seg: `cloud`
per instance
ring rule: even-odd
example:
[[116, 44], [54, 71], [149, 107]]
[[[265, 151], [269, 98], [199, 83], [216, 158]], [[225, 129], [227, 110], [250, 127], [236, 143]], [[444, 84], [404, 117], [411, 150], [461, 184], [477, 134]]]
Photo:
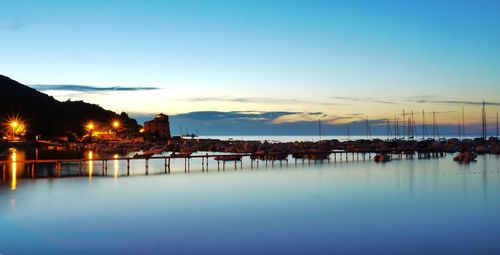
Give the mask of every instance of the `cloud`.
[[332, 99], [348, 101], [361, 102], [368, 102], [384, 104], [396, 104], [395, 102], [384, 100], [368, 97], [347, 97], [338, 96], [334, 97], [331, 97]]
[[325, 122], [331, 124], [345, 124], [358, 121], [358, 120], [365, 119], [362, 117], [357, 115], [353, 116], [345, 115], [347, 116], [335, 116], [326, 118]]
[[396, 98], [405, 101], [412, 101], [425, 100], [429, 100], [431, 98], [437, 98], [441, 95], [432, 95], [428, 94], [430, 95], [423, 95], [405, 96], [399, 96]]
[[[439, 114], [446, 114], [453, 113], [457, 112], [453, 110], [449, 110], [447, 111], [425, 111], [425, 116], [430, 117], [434, 114], [438, 115]], [[421, 116], [423, 113], [420, 111], [413, 111], [409, 110], [411, 111], [406, 111], [404, 115], [406, 117], [404, 118], [409, 118], [411, 115], [416, 116]], [[403, 115], [402, 111], [394, 115], [394, 117], [398, 117], [403, 116]]]
[[[483, 102], [481, 101], [469, 101], [449, 100], [427, 100], [423, 99], [421, 100], [417, 100], [414, 102], [421, 103], [429, 103], [448, 104], [466, 105], [470, 105], [479, 106], [483, 104]], [[484, 102], [485, 105], [494, 106], [500, 106], [500, 103], [498, 102]]]
[[[209, 111], [198, 111], [172, 115], [170, 115], [170, 128], [173, 135], [189, 132], [204, 136], [219, 136], [228, 135], [232, 136], [245, 135], [307, 135], [318, 136], [318, 117], [324, 113], [291, 112], [283, 111], [270, 112], [254, 111], [233, 111], [229, 112]], [[322, 130], [324, 135], [346, 135], [348, 129], [351, 135], [361, 135], [364, 137], [367, 133], [366, 117], [360, 116], [338, 115], [340, 116], [327, 116], [322, 119]], [[388, 131], [387, 126], [387, 119], [378, 118], [368, 120], [372, 135], [381, 135], [385, 137]], [[440, 123], [439, 128], [440, 134], [445, 134], [456, 135], [456, 126], [453, 124]], [[139, 113], [131, 113], [130, 116], [137, 119], [140, 123], [152, 119], [155, 114]], [[421, 125], [417, 125], [417, 135], [422, 137], [422, 129]], [[476, 132], [479, 128], [472, 129], [473, 126], [466, 127], [471, 133]], [[391, 132], [394, 130], [394, 123], [390, 121]], [[277, 120], [288, 120], [286, 121], [275, 121]], [[428, 129], [431, 125], [427, 123]], [[400, 126], [401, 131], [404, 127]]]
[[156, 87], [132, 87], [120, 86], [104, 87], [84, 85], [31, 85], [31, 87], [40, 91], [74, 91], [88, 93], [99, 92], [122, 91], [136, 91], [155, 90], [160, 89]]
[[209, 111], [198, 111], [196, 112], [192, 112], [174, 115], [176, 119], [177, 118], [185, 119], [208, 120], [222, 120], [227, 121], [244, 120], [248, 120], [271, 121], [280, 117], [290, 115], [298, 114], [298, 112], [276, 111], [267, 112], [249, 111], [233, 111], [229, 112]]
[[311, 112], [313, 113], [305, 112], [295, 112], [297, 113], [292, 113], [280, 116], [272, 121], [272, 122], [276, 124], [283, 123], [305, 122], [309, 122], [313, 121], [315, 122], [319, 120], [320, 119], [327, 117], [328, 116], [320, 112]]
[[294, 104], [301, 103], [305, 104], [328, 105], [340, 105], [340, 104], [318, 101], [301, 100], [293, 99], [280, 98], [262, 97], [237, 97], [221, 96], [219, 97], [199, 97], [183, 99], [192, 102], [214, 102], [212, 101], [221, 102], [228, 102], [249, 103], [253, 103], [276, 104]]

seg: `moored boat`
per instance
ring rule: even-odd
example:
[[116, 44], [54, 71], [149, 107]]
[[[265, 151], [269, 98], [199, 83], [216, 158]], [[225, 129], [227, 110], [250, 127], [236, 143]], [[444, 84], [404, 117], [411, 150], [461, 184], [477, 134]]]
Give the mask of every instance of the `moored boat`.
[[477, 156], [478, 155], [471, 151], [465, 151], [461, 152], [456, 156], [453, 159], [454, 161], [462, 163], [468, 163], [472, 161], [476, 161]]
[[387, 162], [391, 160], [391, 156], [386, 154], [378, 154], [373, 157], [374, 161], [378, 163]]

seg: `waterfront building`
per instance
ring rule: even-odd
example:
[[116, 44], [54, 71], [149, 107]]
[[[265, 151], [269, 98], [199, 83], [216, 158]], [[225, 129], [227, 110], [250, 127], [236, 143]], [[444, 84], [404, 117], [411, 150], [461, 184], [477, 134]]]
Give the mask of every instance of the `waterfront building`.
[[151, 135], [155, 138], [160, 139], [170, 139], [171, 137], [169, 125], [169, 118], [166, 114], [160, 113], [155, 116], [153, 120], [144, 122], [144, 126], [143, 133], [146, 135]]

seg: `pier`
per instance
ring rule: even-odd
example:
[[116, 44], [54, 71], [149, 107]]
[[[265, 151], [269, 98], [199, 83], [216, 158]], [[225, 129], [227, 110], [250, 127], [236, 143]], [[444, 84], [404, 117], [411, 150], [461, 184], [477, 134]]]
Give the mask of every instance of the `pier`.
[[[93, 158], [90, 153], [89, 158], [73, 159], [48, 159], [26, 160], [8, 160], [0, 161], [0, 166], [4, 182], [8, 176], [8, 172], [12, 172], [11, 177], [17, 172], [24, 170], [24, 178], [40, 178], [36, 171], [38, 166], [48, 166], [52, 168], [53, 175], [44, 177], [50, 177], [83, 176], [88, 175], [90, 176], [99, 175], [94, 166], [95, 163], [100, 163], [100, 176], [108, 176], [108, 164], [110, 161], [115, 164], [119, 162], [125, 163], [126, 169], [126, 177], [131, 175], [131, 161], [143, 161], [145, 175], [149, 175], [149, 169], [150, 161], [163, 161], [163, 174], [170, 174], [172, 169], [172, 160], [183, 160], [183, 169], [185, 173], [191, 172], [191, 159], [199, 159], [201, 162], [201, 172], [209, 171], [209, 160], [217, 161], [217, 171], [225, 171], [228, 163], [234, 166], [235, 171], [240, 165], [240, 169], [243, 169], [243, 162], [246, 157], [250, 162], [250, 169], [259, 168], [260, 161], [266, 168], [270, 164], [273, 168], [277, 162], [281, 167], [284, 164], [288, 165], [289, 158], [293, 159], [295, 165], [308, 163], [308, 164], [326, 161], [335, 163], [368, 161], [372, 160], [372, 157], [381, 153], [376, 151], [360, 152], [337, 150], [331, 151], [317, 151], [286, 153], [245, 153], [211, 154], [207, 153], [198, 155], [184, 154], [174, 154], [167, 156], [133, 157], [111, 157]], [[444, 153], [437, 153], [408, 151], [410, 152], [387, 152], [382, 154], [390, 155], [394, 159], [415, 159], [425, 159], [443, 157], [447, 155]], [[79, 171], [75, 174], [64, 174], [63, 165], [69, 165], [76, 166]], [[24, 169], [17, 169], [18, 165], [24, 165]]]

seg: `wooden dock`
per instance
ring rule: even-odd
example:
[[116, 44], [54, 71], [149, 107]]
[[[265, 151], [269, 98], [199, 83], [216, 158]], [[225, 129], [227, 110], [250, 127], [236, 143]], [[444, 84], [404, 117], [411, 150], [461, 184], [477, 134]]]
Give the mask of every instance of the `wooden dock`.
[[[247, 153], [213, 154], [202, 154], [198, 155], [182, 154], [177, 154], [166, 156], [136, 157], [117, 157], [95, 158], [71, 159], [48, 159], [26, 160], [8, 160], [0, 161], [0, 170], [1, 168], [4, 182], [7, 177], [7, 167], [10, 171], [19, 164], [24, 165], [26, 170], [25, 174], [27, 178], [37, 178], [36, 170], [36, 166], [43, 165], [52, 165], [54, 170], [54, 177], [61, 177], [62, 164], [68, 164], [77, 165], [79, 171], [77, 175], [84, 176], [87, 171], [90, 177], [95, 174], [94, 169], [94, 163], [100, 163], [102, 176], [108, 176], [108, 162], [126, 162], [126, 175], [129, 176], [131, 172], [131, 161], [144, 161], [144, 174], [149, 175], [149, 163], [153, 160], [162, 160], [164, 173], [171, 174], [171, 164], [172, 160], [184, 160], [184, 172], [190, 172], [192, 159], [201, 159], [201, 171], [208, 171], [209, 167], [209, 160], [211, 159], [217, 162], [217, 170], [225, 170], [227, 162], [234, 163], [234, 168], [237, 169], [238, 161], [241, 169], [243, 168], [243, 159], [247, 157], [250, 161], [250, 168], [259, 167], [259, 162], [264, 161], [266, 168], [269, 163], [274, 167], [276, 161], [282, 166], [284, 161], [288, 166], [288, 158], [292, 158], [297, 166], [299, 160], [303, 164], [307, 161], [308, 163], [322, 161], [326, 160], [336, 162], [354, 162], [371, 160], [373, 156], [381, 152], [357, 152], [338, 150], [333, 151], [323, 151], [311, 152], [311, 151], [291, 153], [269, 153], [265, 154]], [[383, 153], [391, 155], [395, 159], [413, 159], [416, 154], [418, 159], [430, 158], [432, 154], [427, 153], [422, 157], [420, 153], [414, 152], [409, 153], [400, 152], [396, 153]], [[441, 153], [435, 157], [446, 155]]]

